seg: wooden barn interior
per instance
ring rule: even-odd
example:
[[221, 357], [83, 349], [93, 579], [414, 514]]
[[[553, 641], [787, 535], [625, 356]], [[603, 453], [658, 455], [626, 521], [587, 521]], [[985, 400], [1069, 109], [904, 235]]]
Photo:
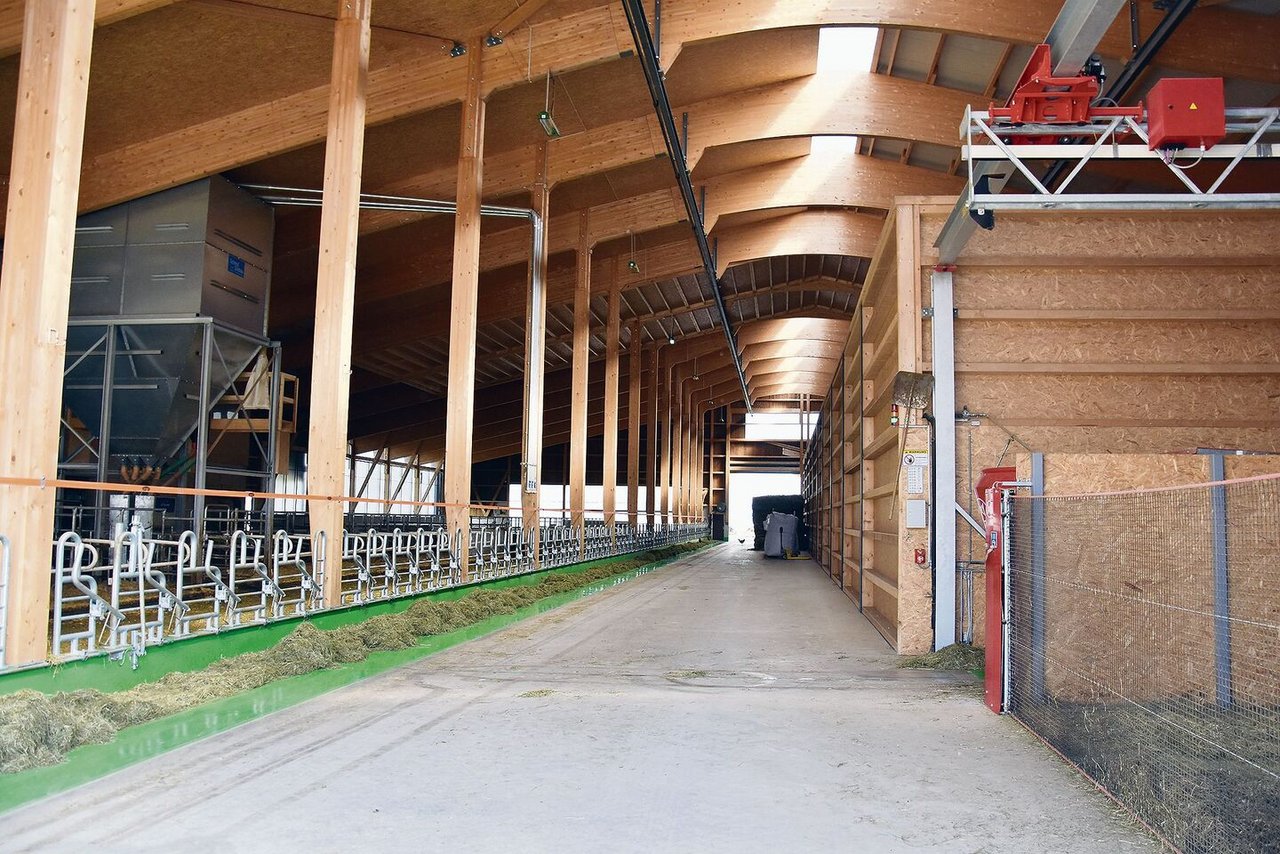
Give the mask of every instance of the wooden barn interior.
[[[993, 709], [1015, 714], [1027, 672], [1024, 723], [1127, 805], [1130, 797], [1025, 709], [1113, 694], [1147, 706], [1192, 695], [1221, 709], [1247, 700], [1266, 744], [1279, 736], [1275, 506], [1230, 491], [1275, 489], [1280, 454], [1280, 5], [1272, 0], [972, 0], [966, 3], [848, 0], [7, 0], [0, 2], [0, 162], [5, 162], [0, 321], [0, 727], [8, 694], [142, 683], [227, 656], [262, 653], [297, 625], [342, 626], [356, 614], [412, 613], [411, 603], [570, 575], [600, 562], [675, 563], [783, 586], [707, 594], [716, 620], [730, 619], [742, 595], [766, 596], [750, 624], [856, 633], [878, 663], [960, 650], [974, 655]], [[1172, 541], [1149, 516], [1116, 535], [1120, 509], [1088, 518], [1074, 501], [1135, 491], [1145, 497], [1202, 487], [1204, 533]], [[798, 533], [775, 564], [754, 551], [753, 496], [795, 492]], [[1254, 850], [1217, 824], [1198, 831], [1130, 804], [1155, 837], [1179, 850]], [[1098, 592], [1205, 616], [1194, 631], [1146, 622], [1113, 638], [1118, 613], [1095, 604]], [[1125, 574], [1081, 543], [1129, 536], [1141, 568]], [[1020, 547], [1027, 545], [1030, 664], [1017, 662]], [[783, 571], [806, 572], [820, 601], [790, 621]], [[1238, 746], [1242, 780], [1278, 781], [1275, 754]], [[1112, 673], [1076, 646], [1085, 634], [1119, 644]], [[716, 666], [672, 666], [667, 678], [701, 691]], [[1202, 544], [1207, 586], [1186, 592]], [[1194, 645], [1206, 655], [1200, 670], [1178, 658]]]

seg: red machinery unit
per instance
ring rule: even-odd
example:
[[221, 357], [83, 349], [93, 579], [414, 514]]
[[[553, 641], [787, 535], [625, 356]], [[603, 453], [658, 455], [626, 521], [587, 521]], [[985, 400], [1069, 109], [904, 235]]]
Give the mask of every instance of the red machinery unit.
[[[1084, 124], [1098, 119], [1119, 116], [1130, 116], [1140, 119], [1144, 113], [1141, 105], [1134, 107], [1096, 107], [1091, 104], [1099, 96], [1099, 83], [1096, 77], [1085, 75], [1063, 77], [1053, 76], [1050, 45], [1042, 44], [1037, 46], [1004, 108], [991, 105], [990, 116], [994, 121], [1018, 124]], [[1020, 142], [1030, 144], [1054, 142], [1055, 136], [1021, 138]]]
[[1163, 78], [1150, 89], [1148, 96], [1148, 123], [1149, 145], [1152, 150], [1177, 150], [1185, 148], [1211, 148], [1223, 139], [1226, 131], [1223, 78]]
[[982, 519], [986, 533], [987, 549], [985, 564], [986, 619], [985, 624], [985, 703], [994, 712], [1001, 713], [1003, 709], [1003, 589], [1002, 556], [1004, 545], [1002, 541], [1003, 521], [999, 484], [1017, 481], [1016, 467], [994, 467], [983, 469], [974, 488], [982, 511]]

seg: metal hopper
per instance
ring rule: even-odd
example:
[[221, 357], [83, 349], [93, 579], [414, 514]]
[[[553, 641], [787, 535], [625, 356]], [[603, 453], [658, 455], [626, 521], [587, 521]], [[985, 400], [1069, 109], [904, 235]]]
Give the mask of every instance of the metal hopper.
[[69, 441], [64, 442], [64, 467], [109, 471], [108, 458], [136, 458], [160, 466], [177, 459], [209, 408], [269, 343], [264, 339], [273, 234], [272, 208], [216, 176], [82, 217], [77, 224], [64, 395]]

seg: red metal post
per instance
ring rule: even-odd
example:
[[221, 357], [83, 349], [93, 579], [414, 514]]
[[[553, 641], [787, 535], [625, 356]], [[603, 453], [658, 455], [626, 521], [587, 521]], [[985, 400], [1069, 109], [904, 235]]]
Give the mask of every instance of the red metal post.
[[1015, 467], [984, 468], [975, 486], [987, 539], [987, 552], [985, 560], [986, 596], [985, 653], [985, 703], [994, 712], [1001, 713], [1003, 706], [1003, 599], [1002, 552], [1005, 544], [1001, 541], [1003, 522], [998, 484], [1017, 481], [1017, 471]]

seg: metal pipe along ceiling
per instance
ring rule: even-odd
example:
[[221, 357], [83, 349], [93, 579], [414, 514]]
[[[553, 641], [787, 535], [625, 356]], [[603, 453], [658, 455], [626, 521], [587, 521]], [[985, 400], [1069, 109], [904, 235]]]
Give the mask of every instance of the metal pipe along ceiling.
[[705, 271], [708, 277], [733, 364], [742, 388], [743, 397], [748, 413], [752, 409], [751, 397], [732, 326], [728, 316], [724, 298], [716, 272], [716, 263], [707, 240], [702, 214], [694, 194], [687, 167], [687, 161], [675, 125], [673, 113], [658, 64], [655, 45], [641, 0], [622, 0], [638, 55], [642, 65], [669, 156], [680, 190]]
[[[535, 210], [520, 207], [481, 205], [481, 216], [528, 219], [532, 227], [530, 267], [529, 303], [536, 308], [546, 303], [546, 284], [544, 272], [537, 260], [543, 257], [543, 247], [546, 240], [545, 223]], [[453, 201], [373, 194], [361, 194], [359, 204], [360, 209], [411, 212], [456, 214], [457, 204]], [[256, 194], [264, 201], [277, 206], [322, 207], [323, 191], [313, 189], [268, 185], [245, 184], [243, 188]], [[528, 359], [529, 366], [525, 379], [527, 406], [542, 405], [545, 364], [545, 359]], [[541, 435], [530, 436], [527, 423], [523, 444], [526, 470], [529, 464], [537, 466], [541, 456]], [[543, 322], [543, 312], [536, 310], [530, 314], [538, 322]], [[536, 448], [531, 440], [536, 439]]]

